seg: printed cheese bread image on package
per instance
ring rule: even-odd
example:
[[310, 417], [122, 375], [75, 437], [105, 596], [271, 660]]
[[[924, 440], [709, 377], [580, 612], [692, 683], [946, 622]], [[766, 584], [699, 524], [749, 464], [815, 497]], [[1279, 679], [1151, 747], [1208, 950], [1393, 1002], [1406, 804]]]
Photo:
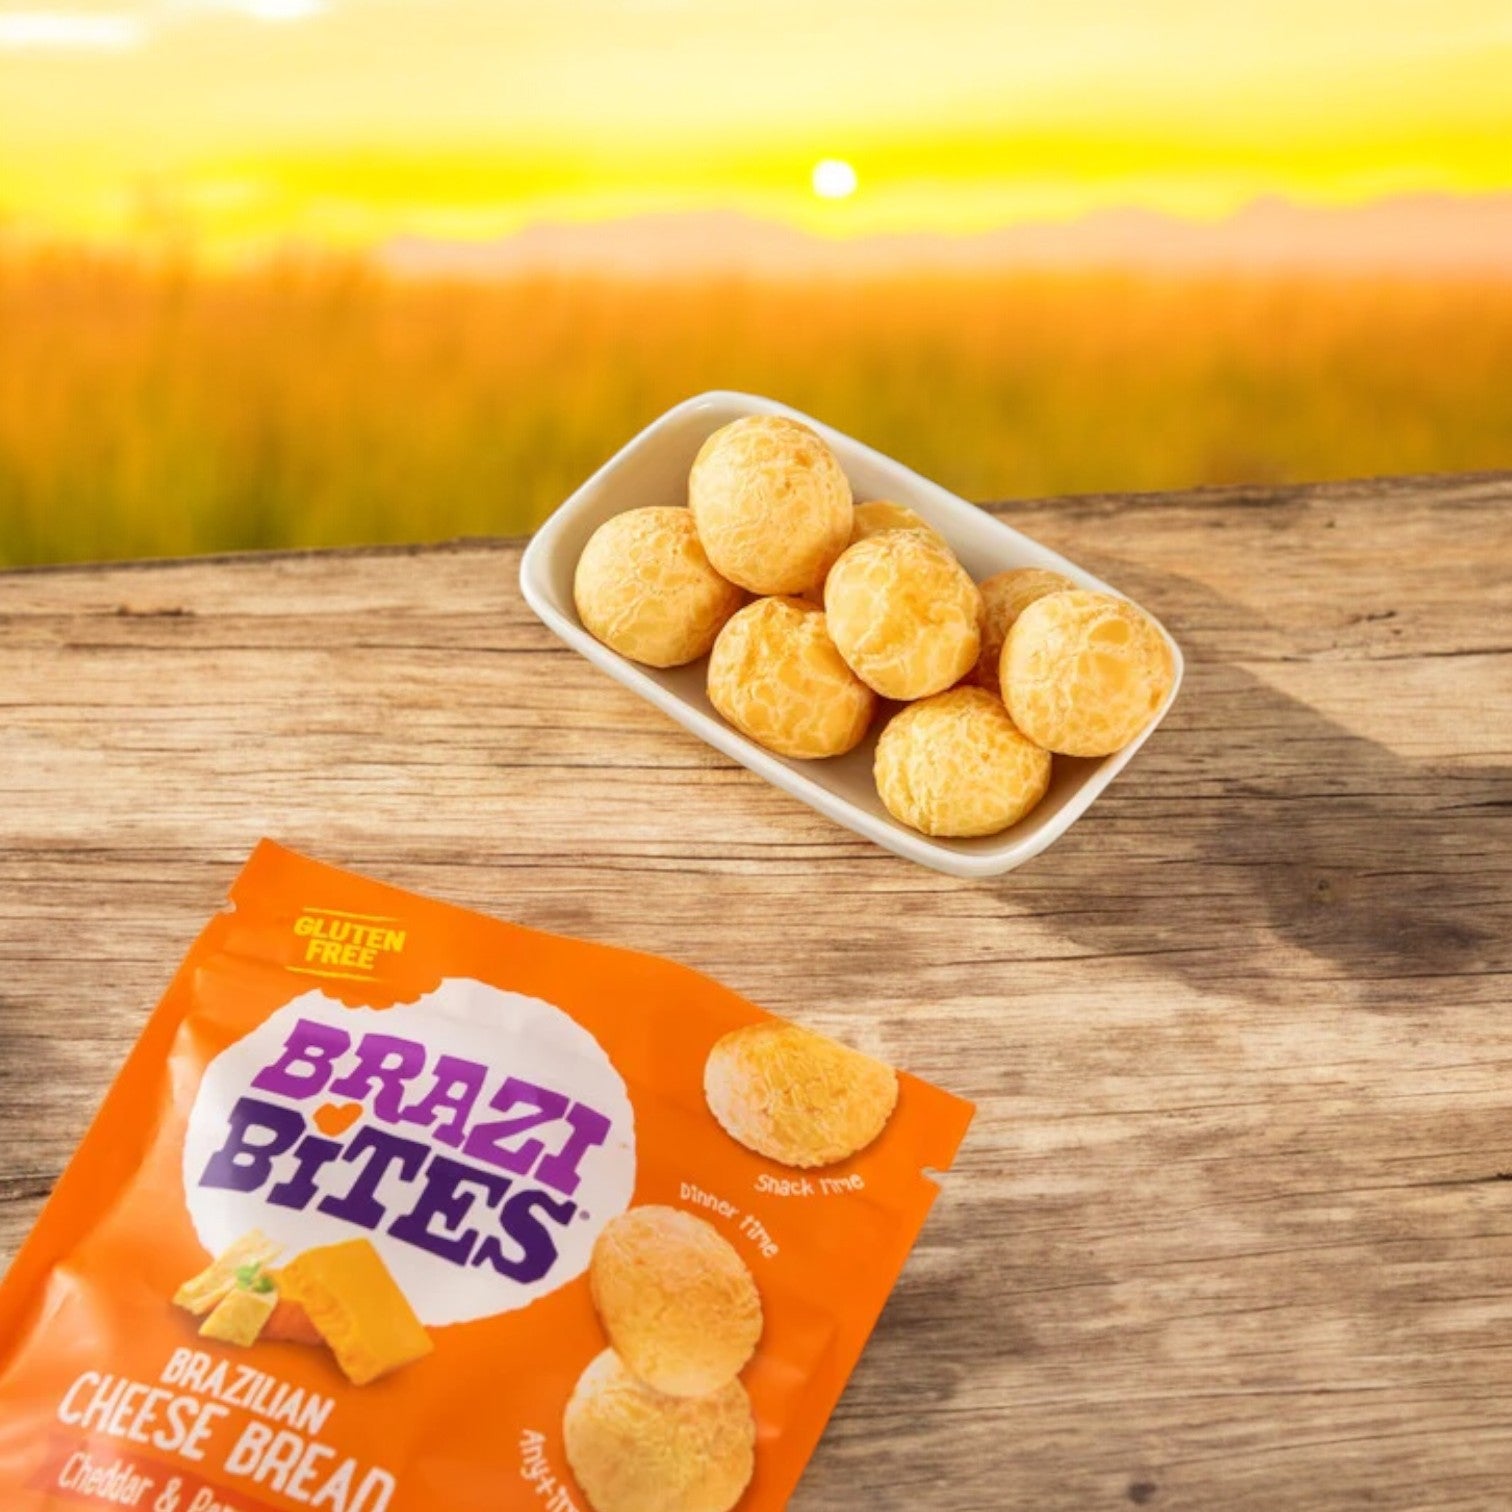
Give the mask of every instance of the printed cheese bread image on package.
[[565, 1451], [572, 1470], [595, 1512], [726, 1512], [738, 1505], [752, 1478], [755, 1462], [756, 1425], [747, 1393], [735, 1379], [709, 1395], [692, 1399], [656, 1393], [630, 1371], [611, 1349], [594, 1359], [575, 1387], [564, 1420]]
[[751, 1025], [731, 1032], [715, 1044], [706, 1063], [704, 1081], [708, 1105], [724, 1130], [746, 1147], [790, 1167], [829, 1167], [860, 1152], [880, 1137], [899, 1099], [898, 1077], [890, 1067], [797, 1026], [773, 1021]]
[[736, 1377], [754, 1352], [762, 1328], [762, 1309], [756, 1282], [736, 1248], [704, 1219], [671, 1207], [650, 1206], [631, 1209], [608, 1224], [596, 1243], [590, 1276], [593, 1301], [611, 1342], [632, 1371], [649, 1386], [669, 1395], [704, 1396]]
[[970, 1120], [970, 1106], [873, 1059], [775, 1019], [706, 978], [662, 959], [520, 929], [322, 866], [264, 842], [188, 955], [0, 1289], [0, 1506], [8, 1512], [87, 1506], [199, 1512], [502, 1512], [775, 1512], [786, 1505], [906, 1258]]

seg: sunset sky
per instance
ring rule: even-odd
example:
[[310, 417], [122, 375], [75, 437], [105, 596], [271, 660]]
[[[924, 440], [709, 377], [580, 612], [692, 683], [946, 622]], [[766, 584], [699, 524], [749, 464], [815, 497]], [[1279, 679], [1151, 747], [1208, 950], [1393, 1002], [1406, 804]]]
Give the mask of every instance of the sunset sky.
[[292, 239], [361, 246], [406, 233], [448, 238], [496, 237], [538, 220], [589, 220], [648, 212], [730, 208], [828, 233], [970, 230], [1130, 205], [1212, 219], [1263, 195], [1344, 205], [1401, 193], [1483, 194], [1512, 188], [1512, 12], [1504, 0], [957, 0], [142, 0], [128, 4], [0, 0], [0, 225], [29, 234], [124, 238], [176, 227], [215, 247]]

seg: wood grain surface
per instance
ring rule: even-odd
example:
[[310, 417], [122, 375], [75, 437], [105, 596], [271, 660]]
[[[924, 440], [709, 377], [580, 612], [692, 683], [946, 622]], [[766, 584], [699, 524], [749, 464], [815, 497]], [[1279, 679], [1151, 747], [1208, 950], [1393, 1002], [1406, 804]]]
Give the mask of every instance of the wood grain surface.
[[913, 867], [837, 828], [705, 748], [553, 641], [518, 599], [516, 544], [245, 558], [0, 575], [0, 1258], [14, 1252], [172, 969], [258, 837], [526, 924], [660, 952], [710, 972], [768, 1007], [855, 1042], [979, 1102], [979, 1120], [797, 1499], [799, 1512], [881, 1509], [1444, 1509], [1512, 1506], [1512, 781], [1512, 474], [1291, 489], [1014, 503], [1004, 516], [1155, 608], [1186, 648], [1189, 679], [1168, 722], [1084, 822], [1021, 872], [968, 884]]

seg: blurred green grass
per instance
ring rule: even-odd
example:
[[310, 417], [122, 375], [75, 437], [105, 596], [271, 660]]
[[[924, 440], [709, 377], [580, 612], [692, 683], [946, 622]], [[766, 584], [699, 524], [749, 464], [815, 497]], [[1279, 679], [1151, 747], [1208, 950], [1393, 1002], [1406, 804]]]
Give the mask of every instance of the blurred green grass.
[[737, 387], [779, 396], [878, 446], [971, 498], [1165, 488], [1207, 482], [1278, 481], [1512, 465], [1512, 284], [1314, 277], [1163, 277], [1084, 274], [758, 284], [727, 278], [664, 283], [539, 277], [501, 282], [402, 281], [363, 261], [283, 261], [231, 273], [57, 250], [0, 255], [0, 562], [12, 564], [422, 539], [528, 531], [628, 436], [670, 404], [706, 387]]

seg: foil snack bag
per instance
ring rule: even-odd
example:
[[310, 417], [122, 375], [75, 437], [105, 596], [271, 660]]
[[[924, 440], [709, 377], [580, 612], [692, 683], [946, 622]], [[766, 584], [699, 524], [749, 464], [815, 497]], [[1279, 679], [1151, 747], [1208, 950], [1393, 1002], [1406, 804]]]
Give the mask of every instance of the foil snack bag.
[[508, 1512], [772, 1512], [786, 1506], [915, 1238], [972, 1115], [969, 1105], [844, 1047], [773, 1018], [705, 977], [661, 959], [518, 928], [337, 871], [263, 842], [178, 972], [0, 1290], [0, 1506], [9, 1512], [90, 1506], [168, 1512]]

